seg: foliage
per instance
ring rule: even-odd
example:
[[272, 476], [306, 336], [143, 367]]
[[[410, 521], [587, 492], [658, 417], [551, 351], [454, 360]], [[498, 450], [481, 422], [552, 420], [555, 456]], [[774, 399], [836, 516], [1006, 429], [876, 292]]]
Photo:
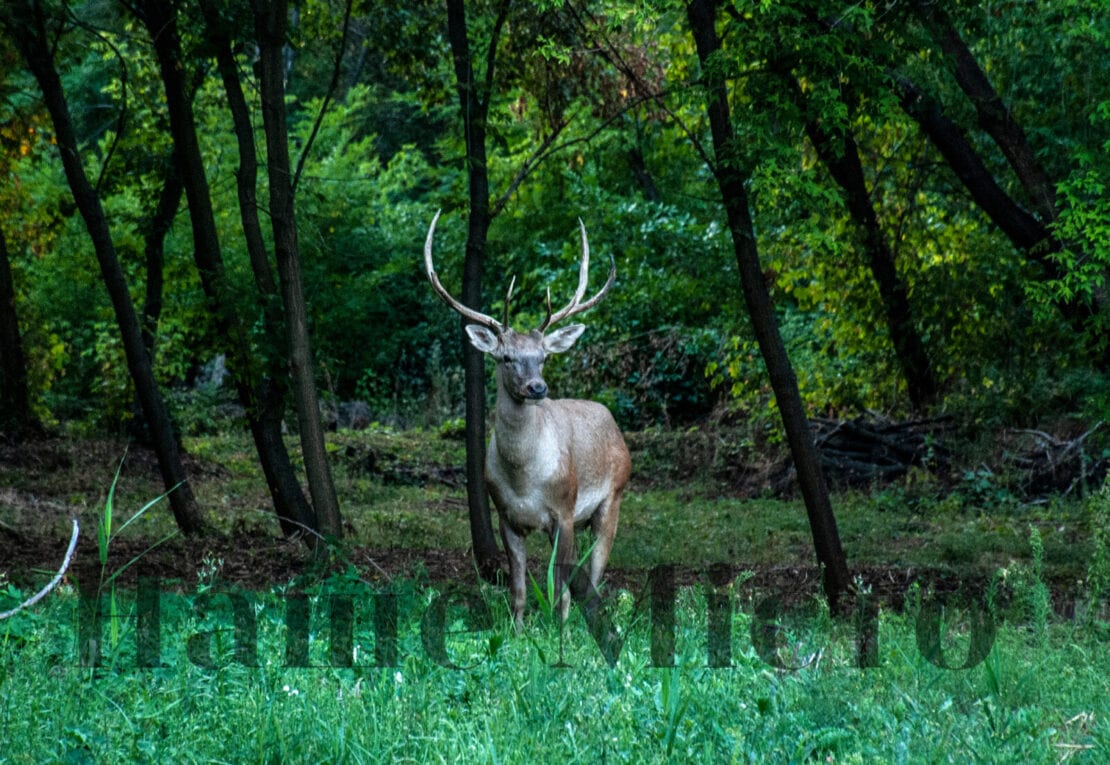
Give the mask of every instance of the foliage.
[[[1059, 279], [1043, 285], [1031, 285], [1030, 292], [1034, 298], [1041, 301], [1053, 297], [1079, 301], [1086, 304], [1105, 303], [1107, 269], [1110, 264], [1110, 208], [1107, 202], [1107, 185], [1110, 180], [1110, 163], [1106, 159], [1110, 146], [1110, 139], [1105, 139], [1097, 148], [1081, 147], [1074, 150], [1075, 165], [1070, 175], [1058, 187], [1063, 209], [1057, 224], [1058, 235], [1067, 246], [1053, 257], [1063, 273]], [[1110, 101], [1104, 101], [1094, 107], [1090, 114], [1091, 127], [1104, 136], [1110, 124]], [[1098, 313], [1085, 329], [1094, 340], [1097, 348], [1106, 349], [1106, 313]]]
[[[875, 624], [878, 651], [874, 668], [857, 669], [852, 628], [799, 614], [778, 626], [779, 652], [797, 669], [774, 670], [752, 643], [755, 615], [729, 594], [729, 667], [708, 667], [704, 626], [707, 603], [701, 588], [681, 587], [677, 593], [674, 666], [654, 666], [650, 624], [625, 591], [613, 597], [623, 645], [615, 665], [605, 663], [576, 608], [562, 631], [542, 629], [538, 616], [525, 625], [529, 636], [515, 635], [504, 604], [484, 590], [473, 594], [489, 602], [491, 622], [477, 622], [467, 599], [408, 579], [372, 587], [352, 572], [305, 592], [308, 623], [320, 626], [307, 643], [309, 666], [288, 666], [286, 603], [292, 588], [256, 593], [202, 587], [193, 593], [161, 593], [159, 667], [137, 667], [134, 598], [121, 599], [119, 631], [104, 641], [101, 667], [81, 667], [72, 652], [77, 600], [71, 593], [21, 617], [25, 637], [16, 640], [11, 623], [0, 634], [4, 695], [0, 716], [11, 762], [119, 759], [299, 760], [365, 762], [398, 759], [671, 761], [693, 759], [749, 762], [827, 760], [850, 762], [973, 759], [986, 750], [995, 761], [1055, 762], [1063, 751], [1102, 760], [1110, 741], [1100, 702], [1108, 693], [1106, 644], [1071, 624], [1052, 622], [1045, 641], [1034, 640], [1016, 625], [1000, 624], [988, 656], [970, 669], [943, 669], [923, 658], [913, 614], [882, 613]], [[397, 612], [395, 658], [378, 662], [382, 622], [371, 619], [388, 596]], [[360, 617], [344, 653], [335, 654], [336, 598], [346, 596]], [[957, 620], [946, 634], [945, 661], [957, 667], [968, 640], [967, 627]], [[445, 599], [442, 654], [428, 653], [428, 612]], [[233, 608], [250, 607], [258, 639], [250, 645], [232, 625]]]
[[[721, 13], [727, 47], [716, 64], [727, 71], [752, 204], [762, 262], [805, 403], [815, 413], [906, 409], [905, 386], [861, 233], [806, 135], [807, 121], [856, 139], [875, 213], [908, 293], [915, 324], [943, 393], [938, 406], [971, 421], [1028, 425], [1077, 410], [1097, 418], [1107, 411], [1103, 379], [1104, 310], [1078, 329], [1059, 317], [1060, 300], [1104, 305], [1107, 84], [1099, 63], [1105, 60], [1106, 24], [1098, 2], [951, 10], [970, 48], [1058, 185], [1059, 280], [1045, 281], [1044, 268], [1001, 236], [899, 103], [890, 84], [894, 75], [910, 77], [942, 103], [1006, 194], [1026, 203], [999, 150], [975, 129], [975, 111], [942, 62], [943, 53], [910, 10], [796, 0]], [[553, 390], [603, 400], [627, 427], [705, 423], [727, 406], [735, 416], [773, 422], [774, 406], [745, 313], [720, 207], [708, 192], [703, 105], [692, 87], [700, 73], [679, 3], [515, 3], [509, 15], [490, 116], [490, 196], [504, 206], [490, 230], [484, 308], [497, 313], [507, 281], [516, 274], [515, 325], [537, 323], [549, 285], [555, 301], [568, 298], [578, 252], [574, 219], [584, 219], [594, 251], [593, 285], [599, 282], [610, 253], [619, 268], [616, 288], [587, 318], [590, 329], [573, 356], [551, 367]], [[425, 284], [419, 259], [420, 240], [434, 210], [444, 208], [437, 261], [448, 288], [459, 283], [465, 230], [465, 155], [442, 10], [432, 4], [356, 6], [346, 50], [338, 51], [344, 4], [316, 0], [302, 6], [291, 32], [288, 111], [295, 160], [305, 151], [297, 211], [318, 377], [331, 398], [365, 400], [377, 415], [431, 424], [459, 416], [461, 335]], [[1, 189], [35, 405], [46, 418], [115, 431], [133, 416], [132, 395], [87, 236], [69, 198], [42, 110], [14, 57], [0, 69], [0, 130], [8, 183]], [[137, 304], [146, 278], [142, 233], [161, 188], [170, 148], [160, 77], [141, 29], [94, 4], [72, 10], [85, 23], [66, 27], [56, 48], [87, 164], [102, 181], [100, 190]], [[238, 159], [224, 95], [202, 40], [199, 11], [184, 4], [183, 43], [196, 91], [194, 102], [222, 248], [239, 313], [261, 327], [234, 189]], [[157, 332], [156, 372], [163, 385], [186, 389], [220, 346], [193, 265], [187, 208], [181, 207], [166, 243], [165, 304]], [[492, 26], [494, 3], [470, 8], [476, 51]], [[258, 330], [250, 339], [261, 358], [281, 351]], [[248, 95], [257, 89], [244, 49], [239, 72]], [[339, 52], [339, 87], [324, 97]]]

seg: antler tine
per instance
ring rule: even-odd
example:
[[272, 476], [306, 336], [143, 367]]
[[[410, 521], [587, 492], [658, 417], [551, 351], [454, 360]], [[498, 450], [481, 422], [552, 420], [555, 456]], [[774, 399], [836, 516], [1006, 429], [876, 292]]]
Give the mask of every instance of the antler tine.
[[586, 302], [580, 303], [587, 289], [589, 258], [589, 246], [585, 227], [583, 221], [579, 219], [581, 234], [583, 254], [580, 267], [578, 287], [570, 303], [553, 315], [551, 311], [550, 294], [548, 290], [547, 315], [544, 321], [539, 327], [539, 331], [543, 332], [550, 326], [569, 317], [585, 311], [597, 304], [605, 295], [613, 283], [616, 275], [615, 259], [610, 252], [611, 268], [607, 281], [600, 291]]
[[506, 295], [504, 305], [504, 320], [503, 324], [506, 328], [510, 326], [510, 310], [511, 300], [515, 283], [516, 276], [514, 275], [511, 280]]
[[424, 251], [424, 259], [427, 276], [434, 290], [446, 304], [465, 318], [475, 323], [486, 326], [498, 333], [502, 333], [504, 328], [498, 321], [487, 315], [469, 308], [453, 298], [442, 285], [434, 269], [432, 257], [432, 246], [435, 228], [441, 211], [437, 211], [430, 225], [426, 239]]

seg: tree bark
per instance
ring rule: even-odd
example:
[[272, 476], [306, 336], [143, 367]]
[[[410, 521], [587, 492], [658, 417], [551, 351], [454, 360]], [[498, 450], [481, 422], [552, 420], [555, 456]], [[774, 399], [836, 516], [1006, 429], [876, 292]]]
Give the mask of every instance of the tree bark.
[[[906, 77], [896, 74], [893, 79], [902, 108], [917, 124], [941, 154], [950, 168], [975, 202], [1024, 257], [1040, 266], [1046, 279], [1057, 280], [1064, 276], [1057, 261], [1050, 256], [1063, 247], [1046, 225], [1022, 207], [1003, 190], [959, 126], [946, 116], [940, 103]], [[1076, 331], [1082, 333], [1089, 320], [1101, 310], [1097, 300], [1091, 303], [1073, 299], [1059, 301], [1056, 307]], [[1105, 355], [1097, 353], [1104, 365], [1109, 363]]]
[[166, 163], [161, 191], [154, 211], [144, 227], [143, 237], [146, 269], [146, 286], [143, 310], [143, 328], [144, 342], [153, 364], [155, 356], [156, 335], [163, 305], [164, 269], [164, 243], [177, 212], [184, 190], [176, 165], [176, 159], [172, 157]]
[[53, 61], [52, 44], [47, 35], [44, 11], [36, 0], [7, 3], [8, 12], [2, 19], [11, 39], [15, 42], [42, 90], [46, 106], [51, 116], [64, 170], [76, 204], [89, 231], [105, 285], [115, 313], [130, 374], [150, 429], [161, 473], [178, 527], [187, 535], [203, 531], [205, 524], [182, 465], [172, 425], [153, 374], [151, 362], [144, 345], [141, 326], [118, 258], [108, 222], [98, 195], [90, 183], [81, 161], [76, 134], [60, 78]]
[[1056, 268], [1045, 255], [1059, 248], [1047, 227], [1019, 205], [1001, 188], [975, 148], [970, 143], [959, 126], [946, 116], [940, 103], [906, 77], [897, 75], [893, 78], [902, 109], [916, 122], [940, 153], [979, 206], [1017, 248], [1043, 264], [1047, 268]]
[[285, 65], [283, 54], [289, 9], [287, 0], [254, 0], [253, 5], [259, 48], [259, 79], [263, 122], [267, 148], [271, 223], [283, 305], [285, 310], [288, 357], [298, 418], [303, 459], [311, 497], [321, 532], [334, 539], [342, 537], [342, 521], [337, 497], [327, 457], [314, 371], [306, 305], [304, 297], [296, 224], [285, 105]]
[[[257, 420], [251, 423], [260, 454], [268, 454], [269, 458], [262, 458], [262, 465], [274, 506], [286, 535], [319, 529], [315, 509], [306, 499], [292, 464], [281, 432], [288, 390], [288, 371], [283, 362], [283, 348], [287, 347], [280, 293], [271, 266], [259, 219], [257, 194], [258, 162], [250, 114], [232, 47], [232, 34], [228, 27], [229, 21], [220, 17], [219, 9], [206, 0], [202, 5], [209, 40], [215, 50], [217, 65], [226, 93], [238, 146], [239, 164], [236, 179], [241, 222], [265, 328], [264, 361], [256, 391]], [[315, 536], [309, 533], [305, 538], [311, 546]]]
[[[447, 0], [448, 35], [452, 53], [465, 138], [470, 208], [463, 279], [462, 303], [481, 311], [482, 299], [482, 277], [491, 216], [486, 147], [486, 127], [493, 77], [497, 39], [507, 15], [508, 2], [500, 3], [497, 21], [492, 32], [486, 62], [484, 83], [476, 81], [470, 49], [464, 0]], [[462, 328], [467, 323], [463, 320], [460, 326], [460, 338], [464, 351], [467, 495], [473, 553], [480, 576], [492, 582], [501, 568], [501, 557], [494, 537], [484, 474], [486, 439], [485, 363], [483, 354], [469, 343]]]
[[34, 414], [30, 403], [27, 368], [15, 303], [15, 293], [6, 238], [0, 228], [0, 431], [18, 438], [41, 431], [41, 426]]
[[992, 85], [948, 15], [937, 2], [915, 2], [914, 9], [951, 64], [956, 81], [975, 107], [979, 125], [993, 140], [1002, 152], [1015, 173], [1031, 204], [1043, 223], [1050, 224], [1058, 217], [1055, 187], [1039, 162], [1024, 132]]
[[[136, 8], [153, 41], [163, 80], [180, 181], [188, 201], [194, 244], [194, 257], [209, 308], [215, 317], [218, 335], [223, 338], [239, 400], [244, 409], [275, 510], [284, 535], [289, 536], [316, 531], [316, 519], [299, 486], [281, 434], [282, 398], [270, 379], [257, 368], [243, 322], [233, 303], [232, 289], [227, 280], [203, 159], [200, 150], [191, 98], [186, 85], [185, 69], [174, 4], [166, 0], [143, 0]], [[310, 533], [304, 536], [308, 544], [313, 545], [316, 538]], [[249, 246], [252, 242], [247, 225]]]
[[687, 5], [687, 14], [702, 68], [702, 83], [706, 92], [707, 110], [713, 142], [715, 162], [714, 172], [720, 191], [733, 241], [742, 290], [759, 346], [767, 368], [799, 479], [799, 483], [806, 507], [818, 561], [822, 565], [824, 590], [831, 612], [839, 612], [841, 596], [849, 590], [849, 575], [827, 489], [792, 367], [779, 331], [772, 302], [760, 264], [745, 186], [746, 177], [739, 163], [739, 152], [734, 137], [725, 81], [716, 60], [722, 47], [716, 29], [716, 3], [712, 0], [694, 0]]
[[907, 286], [897, 271], [895, 256], [883, 232], [868, 191], [856, 142], [849, 133], [835, 137], [817, 119], [808, 119], [806, 125], [806, 131], [820, 158], [842, 190], [851, 216], [861, 230], [870, 268], [877, 285], [893, 347], [904, 377], [911, 402], [915, 410], [923, 410], [935, 400], [938, 390], [924, 343], [914, 323]]

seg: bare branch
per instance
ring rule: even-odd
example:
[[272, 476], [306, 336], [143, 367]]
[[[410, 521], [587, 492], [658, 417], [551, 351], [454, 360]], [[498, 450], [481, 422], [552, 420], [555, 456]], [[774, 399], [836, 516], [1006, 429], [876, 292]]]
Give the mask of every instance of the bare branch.
[[[622, 74], [643, 94], [637, 104], [650, 100], [685, 134], [706, 166], [716, 173], [716, 164], [698, 136], [668, 105], [665, 99], [666, 91], [656, 90], [647, 84], [624, 59], [617, 48], [602, 30], [598, 39], [601, 44], [600, 55], [616, 68]], [[569, 1], [566, 6], [583, 32], [589, 35], [591, 31], [583, 20], [582, 16]], [[602, 29], [601, 25], [595, 23], [594, 28]]]
[[7, 619], [20, 611], [33, 605], [41, 600], [58, 585], [72, 561], [75, 551], [79, 536], [79, 524], [75, 517], [72, 521], [73, 527], [71, 539], [67, 550], [60, 568], [51, 581], [37, 593], [14, 608], [0, 614], [0, 620]]
[[312, 129], [299, 158], [291, 185], [294, 196], [309, 153], [318, 133], [332, 98], [337, 90], [349, 31], [353, 0], [347, 0], [345, 10], [340, 42], [336, 56], [331, 79]]

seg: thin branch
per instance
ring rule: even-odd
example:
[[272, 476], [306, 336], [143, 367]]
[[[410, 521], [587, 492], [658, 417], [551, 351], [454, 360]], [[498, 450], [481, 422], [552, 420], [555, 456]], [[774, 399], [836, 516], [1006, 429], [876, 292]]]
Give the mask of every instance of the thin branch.
[[349, 31], [353, 0], [347, 0], [345, 10], [340, 42], [336, 56], [331, 79], [309, 137], [300, 155], [291, 185], [293, 196], [295, 194], [303, 169], [312, 146], [317, 136], [332, 98], [338, 88], [347, 41]]
[[483, 108], [488, 110], [492, 97], [494, 83], [498, 41], [507, 18], [511, 0], [502, 0], [498, 10], [498, 14], [492, 30], [486, 56], [486, 65]]
[[73, 529], [69, 545], [60, 568], [54, 577], [43, 589], [11, 610], [0, 613], [0, 620], [7, 619], [18, 612], [35, 604], [41, 600], [58, 585], [72, 561], [75, 551], [79, 536], [79, 528], [78, 519], [72, 519]]
[[[598, 41], [602, 43], [599, 54], [612, 65], [643, 93], [639, 102], [653, 101], [669, 120], [685, 134], [704, 163], [712, 172], [717, 173], [716, 164], [698, 136], [670, 107], [665, 100], [667, 91], [655, 90], [638, 75], [632, 67], [625, 62], [619, 51], [603, 30]], [[572, 3], [568, 2], [565, 6], [584, 33], [590, 35], [590, 29]], [[591, 15], [595, 30], [602, 28]]]
[[506, 190], [491, 206], [490, 217], [493, 218], [503, 211], [512, 196], [520, 185], [547, 156], [570, 144], [564, 144], [551, 150], [553, 143], [574, 118], [573, 115], [569, 120], [565, 120], [555, 128], [551, 134], [543, 142], [523, 163]]
[[113, 138], [101, 164], [100, 172], [94, 185], [94, 189], [99, 196], [111, 161], [122, 139], [124, 133], [128, 109], [127, 99], [129, 78], [126, 61], [122, 53], [114, 43], [104, 34], [99, 30], [87, 24], [77, 17], [71, 8], [66, 8], [76, 27], [87, 31], [109, 47], [115, 56], [120, 69], [121, 104]]

